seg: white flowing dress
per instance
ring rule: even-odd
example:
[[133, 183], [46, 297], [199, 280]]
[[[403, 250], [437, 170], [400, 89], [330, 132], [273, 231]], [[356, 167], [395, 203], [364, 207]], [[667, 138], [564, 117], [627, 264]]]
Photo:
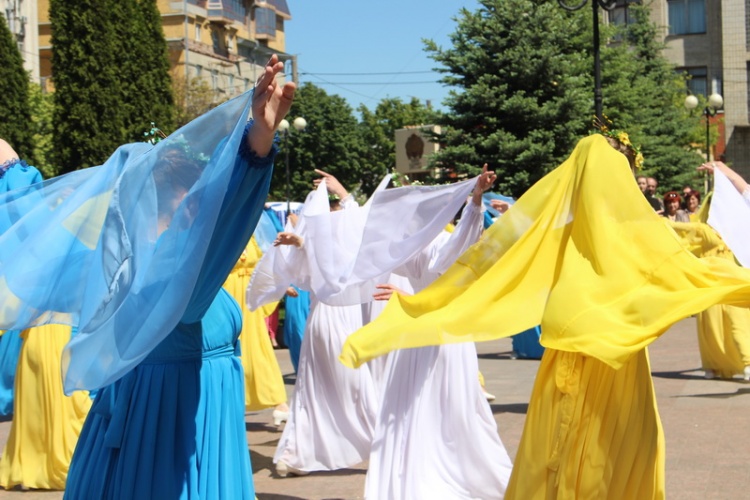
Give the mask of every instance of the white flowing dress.
[[[395, 351], [388, 355], [382, 397], [365, 486], [365, 499], [502, 499], [509, 480], [512, 463], [500, 439], [490, 407], [482, 393], [478, 377], [477, 351], [473, 342]], [[413, 259], [394, 272], [407, 276], [414, 292], [423, 289], [449, 267], [464, 250], [478, 239], [482, 226], [482, 211], [470, 202], [453, 234], [444, 232]]]
[[295, 391], [290, 403], [289, 417], [278, 445], [273, 462], [277, 463], [281, 460], [290, 466], [303, 471], [335, 470], [352, 466], [368, 460], [377, 410], [377, 400], [375, 388], [367, 365], [355, 370], [348, 368], [339, 362], [338, 358], [347, 336], [362, 326], [362, 311], [360, 306], [330, 306], [316, 300], [311, 296], [311, 310], [302, 343]]

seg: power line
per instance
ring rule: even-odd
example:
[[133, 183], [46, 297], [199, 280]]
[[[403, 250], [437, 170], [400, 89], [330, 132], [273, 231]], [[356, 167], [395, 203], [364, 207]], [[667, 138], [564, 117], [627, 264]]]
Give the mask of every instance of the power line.
[[440, 83], [433, 80], [427, 81], [420, 81], [398, 82], [399, 81], [391, 82], [326, 82], [326, 84], [335, 85], [398, 85], [421, 84], [425, 84]]
[[371, 76], [392, 75], [415, 74], [428, 74], [434, 72], [431, 70], [426, 70], [424, 71], [415, 71], [393, 72], [380, 72], [358, 73], [321, 73], [301, 72], [300, 75], [323, 76]]

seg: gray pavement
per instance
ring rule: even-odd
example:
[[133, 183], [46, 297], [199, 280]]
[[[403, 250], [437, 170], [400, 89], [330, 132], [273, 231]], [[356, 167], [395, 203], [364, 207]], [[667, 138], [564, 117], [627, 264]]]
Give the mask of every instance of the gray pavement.
[[[650, 347], [650, 354], [658, 403], [665, 432], [667, 449], [666, 468], [667, 497], [683, 500], [728, 499], [747, 498], [750, 494], [750, 386], [740, 380], [732, 381], [704, 380], [700, 365], [694, 319], [690, 318], [678, 323]], [[247, 428], [258, 500], [307, 499], [362, 499], [366, 465], [333, 473], [318, 473], [303, 477], [280, 478], [273, 473], [272, 458], [280, 433], [271, 423], [271, 410], [247, 414]], [[519, 443], [528, 402], [539, 361], [510, 359], [511, 343], [509, 339], [477, 344], [480, 367], [485, 377], [488, 391], [498, 396], [491, 406], [497, 422], [500, 435], [512, 458], [515, 454]], [[0, 499], [30, 500], [63, 498], [61, 492], [24, 492], [0, 490]], [[279, 350], [277, 354], [284, 374], [292, 374], [287, 350]], [[0, 426], [0, 446], [4, 447], [10, 424], [4, 421]], [[294, 375], [286, 375], [287, 386], [290, 396], [293, 390]]]

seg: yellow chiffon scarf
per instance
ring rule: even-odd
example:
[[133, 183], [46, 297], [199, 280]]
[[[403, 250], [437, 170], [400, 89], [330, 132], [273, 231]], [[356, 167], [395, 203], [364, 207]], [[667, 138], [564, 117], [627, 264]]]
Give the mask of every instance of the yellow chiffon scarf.
[[545, 347], [592, 356], [617, 369], [632, 355], [645, 347], [675, 322], [717, 303], [750, 306], [750, 272], [723, 258], [697, 258], [684, 247], [679, 238], [653, 210], [638, 189], [625, 157], [611, 147], [601, 135], [593, 135], [581, 140], [570, 157], [563, 164], [536, 183], [440, 278], [415, 296], [394, 296], [378, 319], [349, 336], [339, 359], [352, 368], [392, 350], [469, 341], [484, 341], [506, 337], [540, 324], [543, 332], [541, 342]]

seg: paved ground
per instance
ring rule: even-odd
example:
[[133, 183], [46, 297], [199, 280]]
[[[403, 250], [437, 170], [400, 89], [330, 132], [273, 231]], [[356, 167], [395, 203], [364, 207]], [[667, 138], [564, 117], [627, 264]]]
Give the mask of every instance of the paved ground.
[[[656, 392], [667, 442], [666, 481], [668, 497], [682, 500], [731, 499], [748, 498], [750, 489], [750, 386], [740, 381], [705, 381], [700, 370], [694, 319], [687, 319], [677, 324], [651, 347], [650, 351]], [[278, 478], [272, 471], [272, 458], [280, 433], [271, 424], [271, 411], [247, 414], [247, 426], [258, 500], [333, 499], [362, 499], [366, 465], [333, 473], [322, 473], [296, 478]], [[498, 397], [491, 405], [503, 441], [511, 457], [515, 455], [521, 434], [529, 397], [538, 365], [537, 361], [510, 359], [511, 345], [509, 339], [479, 344], [480, 367], [485, 377], [488, 390]], [[7, 492], [0, 490], [0, 499], [16, 500], [57, 499], [62, 497], [62, 492]], [[287, 351], [276, 351], [284, 373], [292, 373]], [[0, 423], [0, 446], [4, 446], [10, 423]], [[293, 389], [293, 374], [287, 377], [289, 394]]]

